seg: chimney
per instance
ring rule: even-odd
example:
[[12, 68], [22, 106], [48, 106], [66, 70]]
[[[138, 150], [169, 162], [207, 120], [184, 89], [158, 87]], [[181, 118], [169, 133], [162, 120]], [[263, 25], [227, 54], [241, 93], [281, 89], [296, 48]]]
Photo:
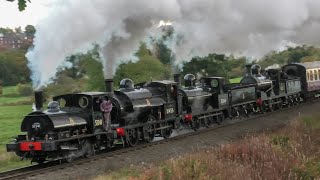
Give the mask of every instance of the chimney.
[[113, 79], [105, 79], [104, 82], [105, 80], [105, 84], [106, 92], [114, 93], [113, 92]]
[[174, 74], [173, 77], [174, 77], [174, 81], [177, 82], [177, 86], [181, 86], [180, 75], [181, 74]]
[[36, 109], [37, 111], [41, 111], [43, 106], [43, 91], [39, 90], [40, 91], [35, 91], [34, 93], [35, 99], [35, 103]]
[[251, 64], [247, 64], [246, 67], [246, 76], [251, 76], [252, 75], [251, 70], [252, 65]]

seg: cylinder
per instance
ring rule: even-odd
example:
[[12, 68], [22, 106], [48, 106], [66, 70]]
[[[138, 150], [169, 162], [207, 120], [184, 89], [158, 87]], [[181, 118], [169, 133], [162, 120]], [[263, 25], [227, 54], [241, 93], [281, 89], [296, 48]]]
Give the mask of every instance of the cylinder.
[[104, 82], [105, 80], [105, 84], [106, 92], [113, 93], [113, 79], [105, 79]]
[[40, 91], [35, 91], [34, 94], [35, 98], [35, 102], [36, 110], [42, 110], [43, 104], [43, 91], [39, 90]]
[[173, 74], [174, 80], [177, 84], [177, 86], [181, 86], [180, 75], [181, 74], [174, 74], [174, 76]]

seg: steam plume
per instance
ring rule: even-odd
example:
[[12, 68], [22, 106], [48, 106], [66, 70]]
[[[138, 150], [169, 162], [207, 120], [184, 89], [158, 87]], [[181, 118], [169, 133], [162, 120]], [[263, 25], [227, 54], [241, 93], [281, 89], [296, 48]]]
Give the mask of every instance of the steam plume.
[[259, 58], [271, 50], [277, 50], [288, 44], [302, 44], [319, 45], [318, 33], [320, 28], [320, 2], [312, 0], [284, 0], [280, 1], [274, 0], [265, 1], [249, 0], [238, 1], [226, 0], [163, 0], [159, 1], [137, 0], [133, 1], [119, 0], [115, 1], [109, 0], [57, 0], [52, 3], [51, 14], [36, 26], [35, 45], [34, 49], [30, 51], [26, 55], [29, 61], [29, 67], [33, 70], [32, 78], [35, 88], [44, 85], [55, 75], [57, 67], [63, 66], [65, 57], [77, 52], [84, 52], [91, 48], [92, 43], [97, 43], [102, 47], [101, 52], [104, 59], [104, 72], [106, 78], [110, 78], [119, 60], [131, 58], [140, 42], [155, 32], [154, 27], [162, 20], [170, 20], [175, 30], [172, 39], [166, 42], [175, 54], [176, 64], [189, 60], [193, 55], [203, 56], [211, 52], [222, 53], [231, 53], [252, 56]]

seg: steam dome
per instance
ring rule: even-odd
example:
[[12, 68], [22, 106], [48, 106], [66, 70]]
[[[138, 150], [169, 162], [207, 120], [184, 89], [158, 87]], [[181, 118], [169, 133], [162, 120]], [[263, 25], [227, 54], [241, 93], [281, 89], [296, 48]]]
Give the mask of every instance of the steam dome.
[[134, 89], [134, 84], [132, 80], [128, 78], [124, 78], [126, 79], [121, 80], [120, 84], [120, 88], [129, 89]]

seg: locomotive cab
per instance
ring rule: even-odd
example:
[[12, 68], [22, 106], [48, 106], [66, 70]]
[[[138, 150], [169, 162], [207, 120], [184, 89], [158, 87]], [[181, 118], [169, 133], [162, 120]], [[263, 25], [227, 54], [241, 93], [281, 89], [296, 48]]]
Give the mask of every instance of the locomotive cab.
[[225, 79], [222, 77], [204, 77], [206, 78], [201, 78], [200, 81], [205, 92], [206, 91], [212, 93], [213, 104], [214, 108], [222, 108], [227, 106], [228, 104], [228, 87], [227, 87]]
[[53, 100], [58, 101], [61, 109], [61, 110], [72, 114], [76, 114], [81, 117], [87, 121], [87, 127], [90, 133], [93, 133], [98, 129], [102, 130], [102, 113], [100, 109], [100, 105], [102, 101], [102, 98], [108, 97], [106, 93], [98, 92], [89, 92], [91, 93], [68, 94], [54, 97]]

